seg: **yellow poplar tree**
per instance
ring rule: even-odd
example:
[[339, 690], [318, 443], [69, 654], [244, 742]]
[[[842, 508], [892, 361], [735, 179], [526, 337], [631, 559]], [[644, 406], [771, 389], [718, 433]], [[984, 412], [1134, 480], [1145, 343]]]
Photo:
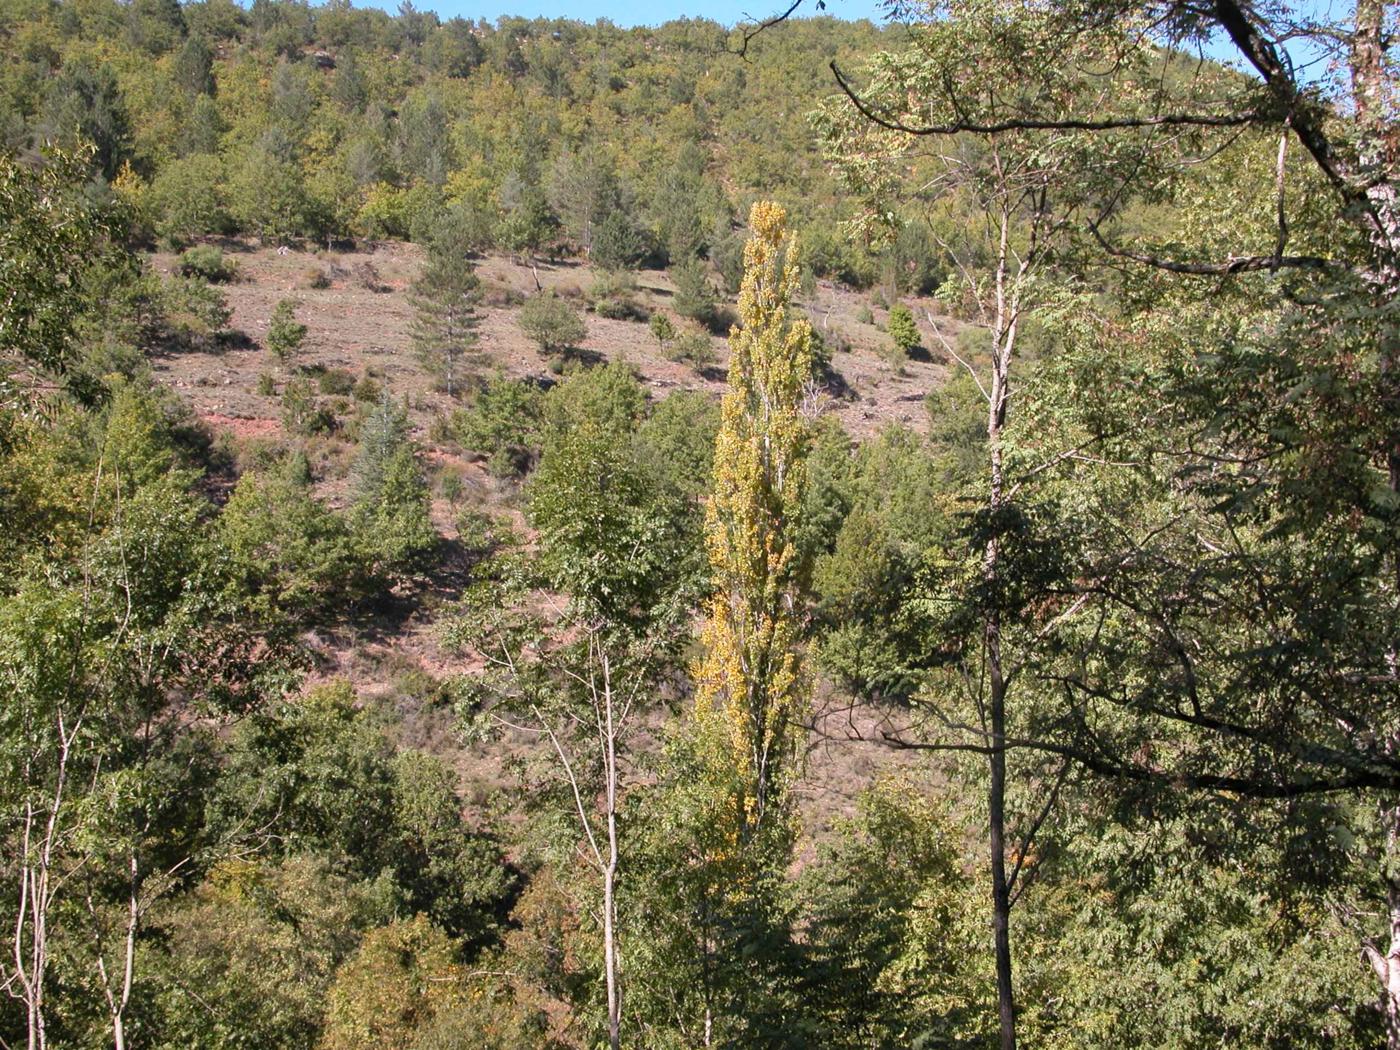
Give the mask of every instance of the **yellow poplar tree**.
[[786, 212], [774, 202], [759, 202], [752, 207], [739, 303], [740, 325], [730, 332], [731, 360], [715, 454], [713, 494], [706, 511], [706, 545], [716, 587], [703, 637], [706, 653], [697, 671], [697, 718], [716, 773], [733, 779], [740, 830], [747, 835], [757, 828], [783, 791], [792, 766], [793, 719], [805, 690], [797, 649], [800, 596], [798, 554], [792, 533], [806, 481], [805, 462], [808, 428], [801, 414], [801, 400], [812, 366], [812, 331], [806, 321], [790, 319], [790, 305], [800, 283], [796, 239], [786, 233]]

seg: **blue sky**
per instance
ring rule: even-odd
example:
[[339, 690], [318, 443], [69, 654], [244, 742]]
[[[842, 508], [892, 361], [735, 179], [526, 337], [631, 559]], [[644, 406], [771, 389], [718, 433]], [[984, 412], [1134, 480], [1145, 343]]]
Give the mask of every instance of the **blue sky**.
[[[588, 23], [604, 18], [620, 26], [655, 25], [681, 17], [706, 17], [727, 25], [764, 20], [785, 10], [792, 0], [413, 0], [419, 9], [433, 11], [443, 18], [459, 16], [473, 20], [483, 18], [492, 23], [504, 16], [568, 18]], [[829, 15], [840, 18], [884, 21], [884, 0], [825, 0], [824, 9], [817, 6], [821, 0], [803, 0], [794, 15], [799, 16]], [[1290, 6], [1300, 17], [1349, 18], [1354, 0], [1291, 0]], [[1324, 76], [1325, 68], [1316, 50], [1295, 42], [1288, 47], [1305, 80]], [[1206, 48], [1207, 56], [1240, 65], [1239, 56], [1226, 40], [1217, 40]], [[354, 0], [395, 12], [400, 0]]]
[[[603, 18], [622, 26], [653, 25], [682, 17], [706, 17], [728, 25], [750, 18], [762, 20], [784, 9], [787, 5], [777, 0], [601, 0], [415, 0], [415, 6], [422, 10], [431, 10], [443, 17], [459, 16], [471, 19], [484, 18], [492, 22], [504, 15], [528, 17], [558, 17], [590, 22]], [[842, 18], [880, 18], [882, 9], [878, 0], [827, 0], [826, 11], [817, 11], [816, 0], [805, 0], [796, 13], [804, 15], [827, 14]], [[399, 0], [370, 0], [374, 5], [395, 11]]]

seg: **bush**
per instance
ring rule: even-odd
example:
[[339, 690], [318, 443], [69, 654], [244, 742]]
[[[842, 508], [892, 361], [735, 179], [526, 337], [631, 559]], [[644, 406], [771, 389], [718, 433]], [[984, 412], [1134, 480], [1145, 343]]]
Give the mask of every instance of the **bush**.
[[596, 425], [615, 433], [630, 433], [645, 415], [647, 407], [647, 395], [631, 366], [622, 361], [613, 361], [603, 366], [577, 371], [564, 382], [550, 390], [544, 398], [544, 417], [548, 440], [564, 438], [587, 425]]
[[821, 379], [827, 376], [831, 371], [831, 362], [833, 353], [837, 346], [836, 341], [832, 337], [837, 333], [827, 332], [813, 327], [811, 344], [812, 358], [812, 374], [814, 378]]
[[675, 339], [677, 333], [674, 325], [666, 314], [656, 313], [652, 317], [649, 323], [649, 330], [664, 353], [668, 344]]
[[383, 282], [377, 269], [370, 261], [366, 260], [358, 263], [353, 267], [352, 273], [359, 284], [367, 290], [376, 293], [388, 292], [390, 288]]
[[594, 312], [602, 317], [617, 320], [645, 320], [649, 314], [636, 300], [636, 281], [631, 273], [623, 271], [605, 271], [596, 278], [589, 291], [588, 298]]
[[528, 300], [520, 311], [519, 320], [520, 326], [527, 336], [537, 343], [542, 351], [547, 354], [563, 353], [577, 346], [587, 335], [586, 325], [575, 309], [564, 300], [551, 294], [541, 293]]
[[341, 520], [310, 492], [306, 459], [297, 456], [271, 469], [243, 474], [218, 521], [217, 538], [229, 561], [230, 586], [244, 597], [254, 609], [271, 616], [288, 615], [302, 622], [330, 612], [340, 601], [348, 581], [355, 580], [358, 561]]
[[297, 303], [290, 299], [283, 299], [276, 304], [270, 320], [266, 340], [266, 346], [279, 360], [285, 363], [292, 358], [300, 347], [307, 333], [307, 327], [295, 321], [295, 310]]
[[375, 403], [379, 401], [383, 390], [377, 380], [366, 372], [354, 385], [352, 395], [355, 400], [366, 403]]
[[237, 264], [232, 260], [227, 259], [220, 248], [210, 245], [200, 245], [191, 248], [182, 253], [176, 267], [179, 276], [198, 278], [211, 283], [224, 283], [236, 279], [238, 272]]
[[538, 454], [543, 400], [540, 390], [532, 385], [497, 375], [472, 397], [470, 405], [453, 414], [452, 428], [458, 441], [468, 453], [486, 458], [488, 469], [498, 477], [519, 477], [527, 472]]
[[291, 433], [302, 436], [333, 432], [336, 425], [335, 417], [328, 407], [321, 405], [309, 380], [300, 376], [288, 383], [282, 395], [282, 419], [284, 427]]
[[180, 244], [197, 235], [225, 232], [229, 220], [221, 201], [222, 165], [216, 155], [193, 153], [188, 156], [170, 161], [161, 167], [153, 179], [145, 197], [145, 208], [152, 219], [157, 233], [171, 243]]
[[688, 329], [676, 336], [665, 353], [668, 360], [690, 364], [697, 369], [713, 364], [716, 359], [710, 335], [703, 331]]
[[720, 406], [703, 392], [675, 391], [660, 402], [638, 428], [636, 435], [637, 459], [652, 475], [692, 499], [698, 500], [710, 486], [715, 441], [720, 421]]
[[633, 300], [627, 299], [604, 299], [593, 303], [593, 310], [598, 316], [612, 320], [635, 321], [645, 320], [647, 316], [646, 310]]
[[465, 1005], [465, 987], [458, 974], [455, 944], [422, 914], [369, 932], [356, 953], [339, 969], [327, 997], [326, 1025], [320, 1044], [323, 1050], [410, 1050], [419, 1027], [431, 1024], [437, 1015]]
[[276, 392], [275, 380], [272, 374], [268, 372], [261, 372], [258, 377], [256, 387], [257, 393], [262, 396], [273, 396]]
[[176, 340], [196, 348], [206, 348], [226, 327], [231, 317], [231, 312], [221, 291], [203, 280], [194, 278], [175, 278], [166, 282], [162, 288], [162, 297], [168, 331]]
[[726, 290], [731, 294], [738, 293], [742, 280], [744, 235], [731, 231], [721, 238], [712, 246], [709, 254], [720, 276]]
[[718, 302], [714, 290], [710, 283], [703, 263], [696, 258], [673, 268], [672, 274], [676, 289], [673, 301], [673, 306], [677, 314], [695, 321], [707, 328], [716, 324]]
[[464, 495], [466, 490], [464, 475], [460, 468], [452, 467], [445, 467], [438, 472], [437, 482], [439, 495], [454, 507], [460, 502]]
[[320, 393], [332, 396], [350, 396], [357, 386], [355, 378], [349, 371], [342, 369], [328, 369], [319, 373], [317, 378]]
[[875, 322], [874, 316], [870, 306], [863, 303], [857, 310], [855, 318], [858, 323], [872, 326]]
[[385, 395], [362, 426], [356, 468], [356, 492], [353, 517], [362, 546], [382, 571], [392, 575], [413, 568], [437, 545], [438, 537], [430, 518], [430, 492], [417, 462], [415, 447], [409, 437], [409, 422], [406, 411]]
[[458, 537], [462, 546], [469, 550], [489, 552], [503, 545], [509, 540], [509, 525], [498, 521], [489, 514], [476, 509], [466, 508], [459, 513], [457, 520]]
[[922, 338], [912, 313], [906, 305], [897, 302], [890, 310], [886, 330], [891, 340], [896, 356], [900, 358], [907, 357], [910, 351], [921, 344]]
[[332, 283], [331, 275], [325, 266], [314, 266], [306, 269], [303, 273], [301, 282], [303, 287], [314, 290], [322, 290], [330, 288]]

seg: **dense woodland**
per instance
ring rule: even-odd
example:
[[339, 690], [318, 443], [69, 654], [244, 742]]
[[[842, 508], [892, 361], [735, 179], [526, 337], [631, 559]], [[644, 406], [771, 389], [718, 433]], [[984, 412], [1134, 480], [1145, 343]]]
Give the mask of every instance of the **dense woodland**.
[[[280, 0], [0, 0], [0, 917], [0, 1047], [643, 1048], [721, 1047], [1400, 1048], [1400, 144], [1396, 59], [1400, 4], [1358, 0], [1336, 21], [1282, 3], [981, 0], [891, 5], [887, 26], [790, 15], [731, 29], [699, 19], [649, 29], [510, 19], [495, 24]], [[337, 325], [307, 319], [312, 290], [349, 287], [411, 316], [397, 369], [326, 367]], [[428, 623], [442, 665], [404, 675], [412, 702], [389, 702], [328, 654], [391, 643], [408, 623]], [[208, 410], [208, 390], [241, 369], [258, 434]], [[867, 385], [928, 377], [916, 420], [894, 418]], [[836, 813], [804, 786], [833, 768], [852, 801]], [[281, 252], [303, 261], [299, 296], [266, 272]], [[507, 776], [488, 782], [465, 759], [496, 755]], [[270, 299], [255, 328], [242, 298], [252, 284]], [[447, 728], [447, 740], [409, 732], [407, 712]], [[409, 259], [402, 282], [373, 259]]]

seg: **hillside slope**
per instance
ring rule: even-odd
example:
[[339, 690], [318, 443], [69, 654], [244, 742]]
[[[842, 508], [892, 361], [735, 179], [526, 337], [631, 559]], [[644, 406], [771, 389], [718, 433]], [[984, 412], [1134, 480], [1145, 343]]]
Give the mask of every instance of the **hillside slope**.
[[[520, 482], [493, 477], [485, 463], [460, 449], [443, 423], [465, 398], [449, 396], [412, 350], [410, 286], [422, 263], [421, 249], [402, 242], [363, 243], [357, 250], [329, 253], [258, 247], [254, 242], [218, 241], [238, 269], [238, 279], [222, 287], [230, 307], [232, 337], [207, 350], [186, 350], [154, 359], [156, 377], [179, 393], [236, 461], [246, 461], [263, 449], [298, 445], [307, 451], [318, 490], [333, 505], [346, 503], [358, 404], [352, 396], [321, 396], [337, 417], [336, 429], [304, 440], [286, 432], [280, 396], [292, 376], [366, 378], [406, 405], [433, 489], [433, 520], [446, 542], [443, 563], [419, 586], [402, 590], [393, 605], [307, 639], [317, 663], [308, 685], [341, 676], [398, 728], [402, 742], [446, 756], [458, 770], [466, 798], [479, 805], [515, 782], [506, 767], [539, 743], [520, 736], [464, 749], [453, 730], [451, 710], [440, 702], [444, 681], [470, 670], [444, 651], [436, 631], [440, 613], [461, 594], [471, 568], [455, 541], [461, 514], [478, 513], [524, 525], [519, 509]], [[823, 280], [804, 305], [815, 326], [838, 346], [826, 384], [813, 388], [812, 414], [834, 416], [854, 438], [870, 437], [890, 423], [926, 430], [925, 397], [947, 379], [947, 367], [928, 358], [890, 364], [882, 308], [870, 309], [871, 297]], [[585, 264], [531, 264], [492, 254], [478, 261], [485, 305], [471, 367], [479, 378], [496, 372], [548, 386], [558, 381], [550, 361], [519, 329], [519, 304], [540, 284], [566, 298], [579, 301], [596, 276]], [[717, 400], [725, 387], [727, 341], [712, 336], [714, 363], [699, 368], [667, 358], [643, 321], [605, 319], [589, 312], [580, 357], [591, 362], [626, 361], [655, 400], [675, 390], [699, 391]], [[847, 730], [835, 725], [829, 739], [818, 734], [802, 787], [806, 825], [814, 831], [845, 812], [879, 766], [870, 745], [840, 743]], [[280, 364], [264, 345], [272, 309], [281, 299], [293, 299], [308, 335], [293, 364]], [[675, 290], [666, 272], [641, 271], [636, 299], [644, 310], [665, 312]], [[929, 317], [934, 315], [943, 338], [956, 339], [964, 325], [938, 313], [932, 300], [909, 299], [929, 347], [940, 345]], [[169, 274], [177, 258], [162, 252], [151, 257], [153, 269]]]

